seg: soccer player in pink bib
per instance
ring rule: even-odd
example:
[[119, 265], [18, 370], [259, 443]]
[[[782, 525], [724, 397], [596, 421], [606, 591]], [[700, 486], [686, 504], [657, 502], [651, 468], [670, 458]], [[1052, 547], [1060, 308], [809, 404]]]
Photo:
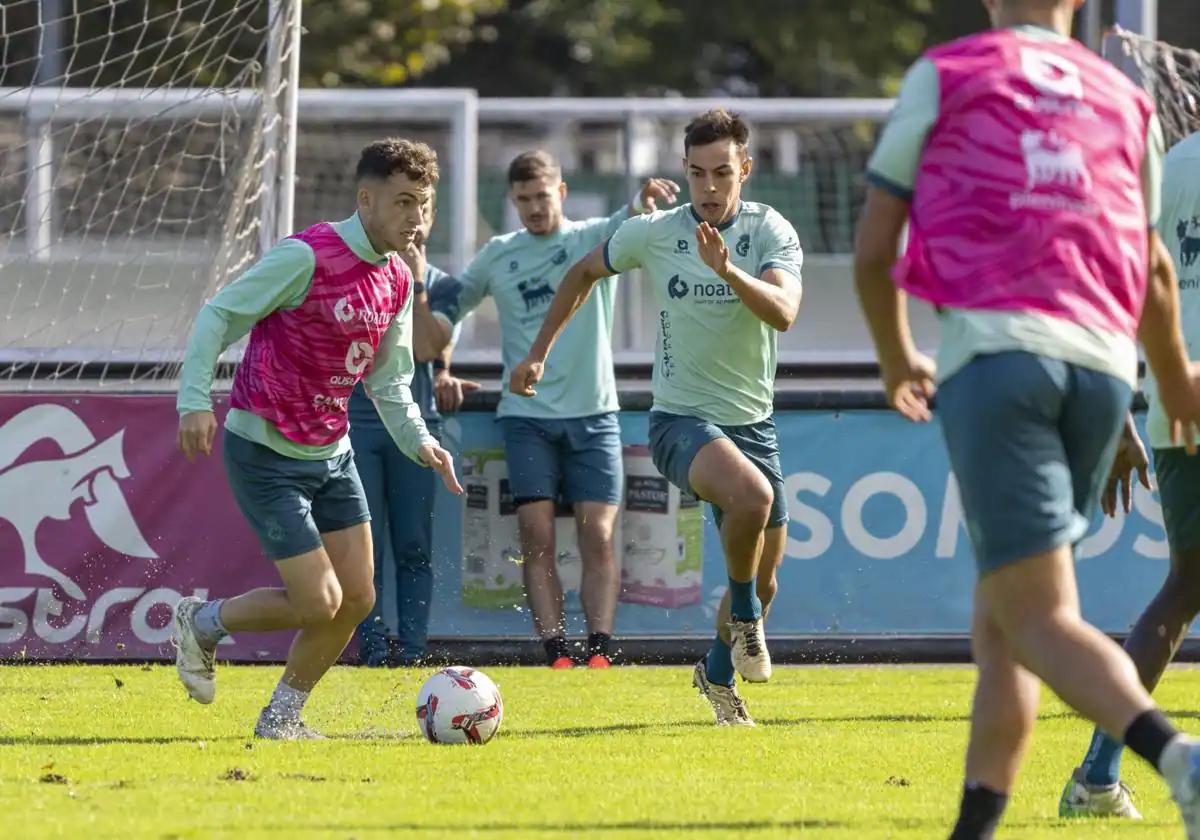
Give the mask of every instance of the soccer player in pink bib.
[[[979, 669], [960, 815], [951, 840], [993, 837], [1038, 713], [1040, 679], [1075, 709], [1144, 758], [1163, 775], [1182, 811], [1189, 838], [1200, 838], [1200, 746], [1178, 732], [1155, 706], [1128, 657], [1108, 637], [1081, 619], [1072, 547], [1084, 536], [1108, 475], [1136, 385], [1138, 338], [1160, 383], [1170, 424], [1192, 446], [1192, 427], [1200, 422], [1200, 382], [1187, 358], [1179, 323], [1177, 283], [1169, 255], [1153, 230], [1158, 214], [1162, 141], [1150, 99], [1111, 65], [1069, 38], [1073, 15], [1084, 0], [984, 0], [997, 28], [932, 50], [911, 69], [867, 174], [871, 187], [858, 231], [855, 271], [860, 298], [876, 343], [888, 400], [908, 419], [928, 420], [936, 380], [939, 415], [979, 572], [972, 632], [974, 656]], [[907, 294], [925, 299], [939, 310], [941, 343], [937, 365], [916, 351], [905, 315]], [[909, 227], [907, 251], [896, 260], [906, 222]]]
[[317, 224], [277, 244], [259, 262], [209, 301], [197, 316], [185, 356], [178, 399], [180, 448], [189, 459], [211, 453], [217, 429], [210, 395], [216, 359], [231, 344], [249, 333], [249, 343], [236, 372], [222, 444], [224, 461], [233, 495], [279, 573], [282, 587], [256, 589], [235, 597], [208, 601], [186, 596], [177, 604], [175, 619], [178, 675], [191, 698], [209, 704], [215, 696], [215, 655], [219, 641], [230, 633], [298, 629], [282, 678], [254, 728], [257, 737], [291, 740], [321, 737], [302, 722], [300, 713], [314, 686], [339, 657], [358, 625], [371, 611], [375, 596], [369, 512], [348, 437], [347, 404], [356, 384], [362, 379], [396, 445], [411, 459], [437, 471], [451, 492], [461, 493], [450, 456], [429, 433], [411, 396], [413, 276], [398, 252], [411, 248], [439, 177], [436, 155], [426, 144], [390, 138], [364, 147], [357, 168], [357, 212], [342, 222]]

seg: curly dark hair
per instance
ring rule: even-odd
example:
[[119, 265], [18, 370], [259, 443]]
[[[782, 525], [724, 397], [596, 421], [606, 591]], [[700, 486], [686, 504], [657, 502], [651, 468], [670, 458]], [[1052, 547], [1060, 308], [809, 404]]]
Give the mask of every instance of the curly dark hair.
[[739, 114], [723, 108], [716, 108], [694, 117], [686, 127], [684, 140], [685, 154], [694, 146], [706, 145], [724, 139], [731, 139], [743, 153], [749, 144], [750, 131], [749, 127]]
[[434, 186], [438, 183], [440, 175], [436, 152], [427, 144], [402, 138], [387, 138], [370, 143], [363, 148], [356, 169], [356, 178], [360, 180], [367, 178], [385, 180], [399, 171], [421, 185]]

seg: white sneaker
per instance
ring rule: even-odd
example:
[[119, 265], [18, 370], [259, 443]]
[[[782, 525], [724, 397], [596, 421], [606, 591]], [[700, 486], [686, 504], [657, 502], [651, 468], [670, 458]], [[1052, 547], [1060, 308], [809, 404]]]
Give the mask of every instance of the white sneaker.
[[291, 718], [285, 717], [276, 713], [268, 706], [263, 709], [255, 726], [254, 734], [256, 738], [272, 740], [296, 741], [305, 740], [326, 740], [325, 736], [308, 727], [299, 717]]
[[202, 704], [211, 704], [215, 696], [215, 659], [216, 645], [204, 645], [199, 639], [195, 626], [194, 614], [205, 602], [198, 598], [189, 595], [178, 602], [175, 609], [174, 623], [175, 633], [172, 641], [176, 649], [176, 665], [179, 678], [191, 698]]
[[1141, 821], [1142, 816], [1133, 803], [1130, 788], [1123, 782], [1105, 786], [1087, 784], [1085, 776], [1085, 769], [1081, 767], [1075, 770], [1063, 791], [1059, 804], [1059, 816], [1064, 818], [1085, 817], [1114, 817]]
[[695, 667], [693, 675], [693, 684], [711, 705], [715, 714], [717, 725], [747, 726], [752, 727], [756, 725], [749, 715], [744, 702], [738, 693], [735, 686], [725, 686], [711, 683], [706, 677], [706, 661], [702, 658]]
[[731, 639], [732, 659], [735, 669], [746, 681], [756, 683], [767, 682], [772, 674], [772, 666], [765, 639], [763, 620], [761, 617], [755, 620], [732, 620], [729, 625]]
[[[1182, 747], [1186, 750], [1182, 761], [1169, 761], [1178, 766], [1168, 767], [1168, 762], [1163, 762], [1164, 777], [1171, 788], [1172, 796], [1180, 810], [1188, 840], [1200, 840], [1200, 741], [1188, 737]], [[1175, 741], [1166, 749], [1171, 750]]]

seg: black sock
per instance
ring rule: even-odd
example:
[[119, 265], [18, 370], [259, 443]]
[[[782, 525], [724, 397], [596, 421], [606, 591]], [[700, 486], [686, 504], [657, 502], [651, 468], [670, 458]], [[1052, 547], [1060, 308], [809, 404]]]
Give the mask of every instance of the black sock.
[[563, 657], [570, 657], [569, 648], [566, 639], [562, 636], [557, 636], [550, 639], [544, 640], [543, 644], [550, 664]]
[[588, 658], [597, 655], [601, 655], [608, 656], [609, 646], [611, 638], [610, 634], [599, 632], [589, 634], [587, 646], [587, 654]]
[[959, 817], [949, 840], [992, 840], [1008, 800], [1007, 796], [975, 783], [967, 783], [964, 788]]
[[1138, 716], [1129, 726], [1124, 735], [1123, 741], [1126, 746], [1144, 759], [1158, 772], [1161, 755], [1167, 744], [1176, 737], [1179, 733], [1158, 709], [1151, 709]]

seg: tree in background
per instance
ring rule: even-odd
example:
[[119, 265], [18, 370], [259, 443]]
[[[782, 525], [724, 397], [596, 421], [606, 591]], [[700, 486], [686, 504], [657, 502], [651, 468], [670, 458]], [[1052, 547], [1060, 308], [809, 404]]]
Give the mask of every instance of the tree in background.
[[751, 0], [723, 4], [718, 15], [709, 0], [512, 0], [505, 12], [484, 20], [495, 29], [495, 38], [455, 53], [450, 61], [418, 81], [422, 84], [477, 87], [483, 95], [612, 95], [641, 94], [800, 96], [811, 95], [877, 95], [894, 93], [902, 73], [926, 45], [982, 28], [987, 23], [981, 4], [957, 0]]
[[483, 18], [500, 14], [508, 5], [507, 0], [303, 0], [303, 23], [306, 31], [302, 51], [302, 84], [316, 86], [398, 86], [419, 78], [456, 57], [469, 57], [475, 44], [494, 43], [500, 32], [495, 24]]

